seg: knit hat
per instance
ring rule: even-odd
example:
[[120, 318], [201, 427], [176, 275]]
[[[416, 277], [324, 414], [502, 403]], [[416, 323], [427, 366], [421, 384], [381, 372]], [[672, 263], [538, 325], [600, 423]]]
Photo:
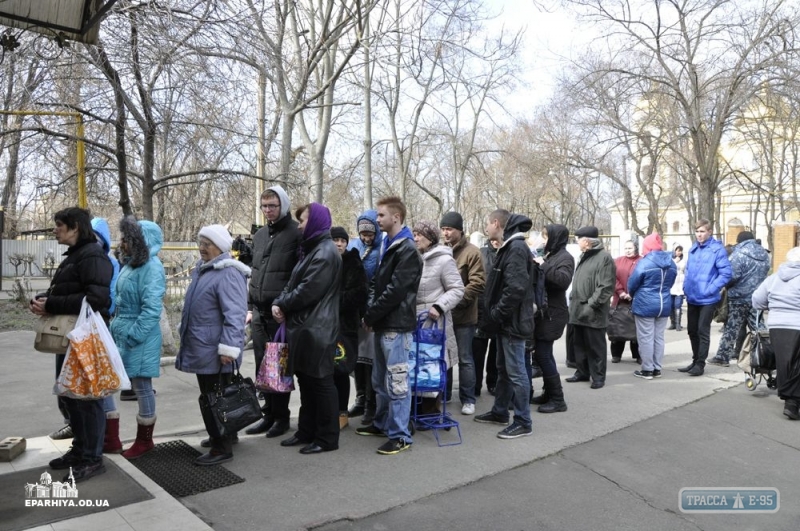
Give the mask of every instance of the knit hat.
[[600, 236], [597, 227], [591, 226], [582, 227], [575, 231], [575, 236], [579, 238], [585, 237], [590, 238], [596, 239]]
[[795, 247], [791, 249], [787, 253], [786, 257], [787, 261], [792, 262], [800, 262], [800, 247]]
[[233, 239], [227, 229], [223, 226], [218, 224], [206, 226], [199, 231], [198, 236], [207, 238], [209, 240], [223, 253], [230, 251], [232, 245]]
[[661, 236], [657, 233], [654, 232], [645, 238], [643, 242], [642, 251], [642, 256], [646, 255], [652, 251], [659, 251], [663, 250], [663, 242]]
[[431, 221], [423, 220], [416, 223], [413, 227], [412, 232], [417, 233], [429, 240], [431, 243], [435, 244], [439, 243], [440, 237], [440, 230], [436, 223]]
[[374, 233], [376, 232], [375, 225], [369, 219], [363, 219], [358, 222], [357, 229], [359, 234], [363, 232], [369, 232]]
[[446, 227], [450, 228], [455, 229], [463, 233], [463, 219], [461, 215], [456, 212], [452, 211], [444, 214], [439, 224], [440, 227]]
[[349, 236], [345, 228], [340, 226], [333, 226], [330, 231], [332, 239], [343, 239], [349, 241]]
[[737, 236], [737, 244], [747, 240], [751, 240], [755, 239], [755, 238], [752, 232], [748, 231], [741, 231]]

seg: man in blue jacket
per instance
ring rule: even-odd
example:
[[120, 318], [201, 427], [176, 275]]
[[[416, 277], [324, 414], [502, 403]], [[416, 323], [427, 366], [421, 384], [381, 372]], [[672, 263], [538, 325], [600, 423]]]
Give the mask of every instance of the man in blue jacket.
[[709, 349], [711, 324], [714, 312], [721, 299], [721, 291], [728, 283], [732, 276], [731, 265], [723, 243], [712, 237], [710, 220], [700, 219], [696, 224], [695, 232], [696, 240], [689, 252], [685, 272], [684, 291], [687, 301], [687, 330], [690, 338], [693, 354], [691, 364], [678, 370], [693, 376], [703, 375]]

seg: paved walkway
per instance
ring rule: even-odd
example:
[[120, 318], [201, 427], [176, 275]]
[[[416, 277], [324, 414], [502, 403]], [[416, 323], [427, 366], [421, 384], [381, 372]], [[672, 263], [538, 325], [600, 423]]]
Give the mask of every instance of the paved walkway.
[[[175, 501], [118, 455], [109, 457], [157, 497], [152, 501], [114, 508], [86, 517], [60, 522], [40, 529], [155, 529], [292, 530], [328, 526], [337, 529], [395, 529], [398, 521], [413, 521], [419, 529], [459, 528], [560, 529], [640, 529], [647, 526], [638, 512], [628, 513], [611, 498], [600, 504], [590, 482], [553, 482], [553, 497], [565, 500], [560, 504], [532, 503], [544, 488], [539, 478], [549, 464], [580, 458], [591, 464], [613, 456], [608, 470], [592, 472], [622, 486], [631, 481], [630, 491], [657, 484], [666, 475], [679, 484], [706, 480], [709, 486], [739, 486], [744, 483], [778, 487], [784, 495], [780, 515], [800, 520], [795, 501], [798, 497], [796, 476], [778, 463], [767, 466], [763, 447], [747, 452], [742, 435], [780, 433], [784, 449], [797, 449], [796, 424], [784, 420], [777, 397], [763, 388], [751, 394], [744, 390], [741, 371], [710, 366], [704, 376], [693, 379], [675, 371], [691, 357], [687, 334], [669, 331], [664, 378], [647, 382], [631, 376], [637, 365], [629, 361], [609, 365], [606, 388], [592, 391], [585, 383], [564, 384], [570, 411], [552, 415], [533, 413], [534, 436], [505, 442], [495, 437], [499, 427], [475, 423], [453, 404], [455, 418], [460, 421], [464, 442], [457, 446], [438, 448], [431, 432], [417, 433], [412, 449], [396, 456], [380, 456], [374, 452], [382, 439], [356, 436], [352, 426], [342, 433], [339, 451], [307, 457], [262, 436], [243, 436], [228, 467], [246, 482]], [[53, 376], [53, 356], [33, 352], [30, 332], [0, 333], [0, 349], [5, 354], [0, 376], [4, 382], [0, 404], [0, 436], [23, 435], [29, 438], [29, 450], [11, 464], [0, 462], [0, 474], [43, 465], [68, 448], [69, 442], [53, 442], [43, 436], [57, 427], [59, 416], [49, 389]], [[159, 419], [156, 428], [156, 442], [180, 438], [197, 447], [203, 435], [194, 377], [164, 366], [162, 377], [156, 380]], [[719, 434], [719, 423], [683, 422], [681, 412], [708, 402], [710, 410], [726, 405], [721, 395], [749, 399], [745, 416], [726, 415], [730, 433]], [[529, 513], [528, 509], [516, 511], [507, 503], [518, 488], [529, 494], [527, 507], [536, 507], [538, 518], [523, 526], [519, 517]], [[122, 436], [130, 442], [135, 434], [135, 402], [121, 402]], [[714, 457], [730, 457], [730, 466], [716, 471], [696, 464], [706, 460], [705, 450]], [[421, 516], [437, 500], [441, 518], [416, 521], [405, 512], [419, 507]], [[677, 512], [677, 489], [672, 498], [660, 502], [664, 511]], [[492, 397], [484, 393], [477, 405], [478, 413], [490, 410]], [[686, 516], [679, 527], [711, 529]], [[498, 515], [496, 525], [478, 518], [477, 513]], [[244, 372], [253, 373], [252, 353], [247, 351]], [[292, 394], [292, 413], [297, 414], [299, 395]], [[556, 358], [563, 361], [563, 342], [557, 343]], [[682, 461], [682, 441], [693, 441]], [[770, 529], [784, 529], [772, 515]], [[572, 511], [584, 515], [569, 526]], [[717, 341], [720, 327], [714, 324], [713, 343]], [[561, 366], [563, 377], [572, 373]], [[22, 403], [26, 415], [18, 415]]]

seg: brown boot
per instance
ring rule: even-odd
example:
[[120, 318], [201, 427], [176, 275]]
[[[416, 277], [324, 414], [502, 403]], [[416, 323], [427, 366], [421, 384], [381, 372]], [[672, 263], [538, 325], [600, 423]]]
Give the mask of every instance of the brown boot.
[[106, 414], [106, 423], [103, 448], [103, 453], [108, 454], [116, 454], [122, 452], [122, 444], [119, 438], [119, 413], [115, 411]]
[[347, 411], [343, 412], [340, 412], [339, 417], [339, 426], [340, 430], [344, 430], [343, 429], [348, 427], [349, 423], [349, 415]]
[[152, 438], [156, 417], [144, 419], [137, 415], [137, 434], [134, 444], [127, 450], [122, 453], [122, 456], [129, 460], [138, 458], [147, 452], [153, 449], [154, 445]]

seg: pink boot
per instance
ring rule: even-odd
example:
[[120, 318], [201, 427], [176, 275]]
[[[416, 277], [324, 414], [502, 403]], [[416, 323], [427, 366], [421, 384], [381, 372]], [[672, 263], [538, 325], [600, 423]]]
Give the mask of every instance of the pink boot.
[[127, 450], [122, 453], [122, 456], [129, 460], [138, 458], [147, 452], [153, 449], [154, 445], [152, 438], [156, 417], [145, 419], [137, 415], [137, 423], [138, 425], [136, 438], [134, 444]]
[[103, 449], [103, 453], [109, 454], [114, 453], [120, 453], [122, 450], [122, 444], [119, 438], [119, 412], [109, 412], [107, 414], [105, 431]]

